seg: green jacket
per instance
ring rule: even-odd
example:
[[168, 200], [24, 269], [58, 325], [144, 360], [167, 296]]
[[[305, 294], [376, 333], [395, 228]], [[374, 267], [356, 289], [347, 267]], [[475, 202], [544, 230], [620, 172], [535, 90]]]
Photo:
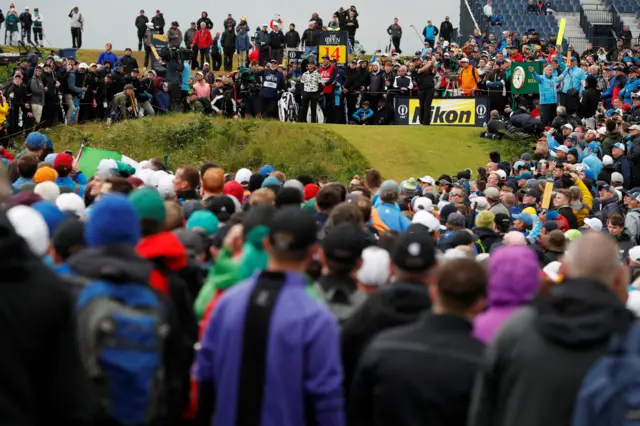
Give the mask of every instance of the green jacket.
[[216, 294], [217, 290], [225, 290], [229, 288], [240, 281], [240, 271], [237, 263], [232, 257], [231, 251], [224, 246], [220, 251], [216, 259], [214, 264], [209, 271], [207, 278], [196, 299], [194, 306], [194, 310], [197, 318], [201, 320], [209, 304]]
[[19, 23], [19, 17], [11, 13], [8, 13], [5, 21], [6, 29], [7, 30], [11, 32], [17, 32], [19, 29], [18, 25]]

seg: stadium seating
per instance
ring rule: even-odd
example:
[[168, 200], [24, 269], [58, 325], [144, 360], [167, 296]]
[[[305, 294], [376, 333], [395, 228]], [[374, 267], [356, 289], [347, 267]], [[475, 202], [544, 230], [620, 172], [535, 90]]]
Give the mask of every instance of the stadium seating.
[[[527, 0], [493, 0], [493, 10], [498, 11], [503, 18], [503, 25], [500, 27], [488, 27], [486, 32], [495, 34], [499, 40], [504, 30], [517, 31], [520, 36], [524, 34], [529, 33], [533, 30], [537, 31], [540, 39], [548, 40], [551, 34], [557, 34], [558, 28], [558, 23], [556, 19], [553, 15], [549, 16], [526, 13]], [[553, 10], [560, 12], [576, 12], [580, 10], [580, 0], [556, 0], [551, 2]], [[476, 13], [476, 17], [482, 19], [482, 10], [487, 0], [472, 0], [471, 4]], [[637, 0], [616, 0], [619, 1], [630, 2], [635, 1], [637, 5]]]

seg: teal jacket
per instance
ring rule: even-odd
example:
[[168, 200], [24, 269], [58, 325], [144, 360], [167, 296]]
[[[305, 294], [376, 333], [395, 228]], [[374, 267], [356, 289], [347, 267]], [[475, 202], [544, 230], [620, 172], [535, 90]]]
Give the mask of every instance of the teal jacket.
[[557, 104], [558, 102], [557, 98], [556, 85], [564, 79], [564, 74], [559, 77], [548, 77], [545, 75], [540, 75], [534, 72], [532, 74], [535, 80], [539, 83], [540, 101], [540, 105]]

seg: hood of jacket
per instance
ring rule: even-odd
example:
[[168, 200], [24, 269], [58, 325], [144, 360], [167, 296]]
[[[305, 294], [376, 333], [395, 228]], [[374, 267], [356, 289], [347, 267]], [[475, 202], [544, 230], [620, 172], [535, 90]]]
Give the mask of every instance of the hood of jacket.
[[605, 344], [614, 332], [623, 332], [634, 319], [633, 314], [627, 310], [622, 302], [618, 297], [602, 284], [593, 280], [581, 279], [569, 279], [553, 288], [548, 295], [538, 298], [535, 303], [537, 314], [535, 322], [536, 327], [543, 337], [557, 344], [575, 349], [583, 349]]
[[151, 263], [138, 255], [133, 247], [122, 245], [112, 245], [96, 248], [83, 250], [70, 258], [67, 263], [72, 272], [83, 277], [99, 280], [104, 280], [117, 283], [148, 283], [152, 268]]
[[532, 301], [540, 285], [539, 263], [536, 254], [529, 247], [500, 247], [493, 251], [489, 260], [489, 272], [488, 301], [489, 307], [506, 306], [522, 306]]
[[431, 308], [432, 303], [429, 296], [427, 288], [423, 285], [415, 283], [408, 283], [396, 282], [379, 290], [374, 293], [375, 297], [370, 297], [368, 302], [375, 318], [380, 318], [387, 323], [387, 320], [394, 324], [404, 324], [415, 321], [421, 313]]
[[171, 232], [163, 232], [146, 237], [139, 242], [136, 248], [137, 253], [144, 258], [148, 260], [162, 262], [167, 269], [171, 271], [178, 271], [187, 267], [187, 253], [185, 248], [175, 234]]

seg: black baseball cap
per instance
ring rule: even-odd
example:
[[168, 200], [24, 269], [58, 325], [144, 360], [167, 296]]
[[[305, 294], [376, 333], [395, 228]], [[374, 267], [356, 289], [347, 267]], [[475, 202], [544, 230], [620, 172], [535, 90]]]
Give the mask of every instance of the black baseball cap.
[[496, 227], [500, 232], [507, 233], [511, 226], [511, 220], [510, 216], [504, 213], [497, 213], [495, 216], [494, 222], [496, 226]]
[[219, 195], [214, 197], [208, 198], [205, 203], [206, 203], [205, 208], [210, 211], [217, 217], [220, 222], [227, 222], [235, 211], [235, 204], [229, 196], [223, 195]]
[[299, 206], [303, 201], [303, 195], [298, 188], [290, 187], [284, 187], [277, 193], [275, 203], [278, 208], [285, 206]]
[[322, 56], [322, 59], [330, 59], [330, 56], [326, 55]]
[[367, 246], [367, 241], [363, 230], [351, 223], [344, 223], [332, 229], [326, 234], [322, 242], [322, 246], [325, 256], [329, 259], [342, 262], [352, 262], [358, 260], [361, 256], [362, 252]]
[[393, 252], [392, 257], [393, 264], [402, 270], [410, 272], [424, 272], [433, 267], [436, 263], [436, 246], [428, 230], [425, 226], [418, 224], [413, 224], [400, 237]]
[[531, 189], [527, 189], [524, 193], [526, 195], [532, 196], [536, 198], [536, 200], [539, 200], [541, 197], [540, 191], [534, 188], [529, 188]]
[[69, 218], [60, 224], [54, 233], [52, 239], [53, 246], [57, 254], [61, 256], [64, 261], [74, 254], [84, 249], [86, 246], [84, 235], [84, 222], [74, 218]]
[[185, 202], [183, 206], [183, 215], [186, 221], [187, 220], [188, 220], [191, 215], [192, 214], [197, 211], [202, 210], [204, 209], [204, 205], [200, 201], [196, 200], [190, 200]]
[[285, 250], [305, 250], [312, 246], [317, 240], [317, 231], [314, 216], [298, 207], [283, 207], [276, 212], [273, 218], [269, 234], [269, 240], [274, 248]]

